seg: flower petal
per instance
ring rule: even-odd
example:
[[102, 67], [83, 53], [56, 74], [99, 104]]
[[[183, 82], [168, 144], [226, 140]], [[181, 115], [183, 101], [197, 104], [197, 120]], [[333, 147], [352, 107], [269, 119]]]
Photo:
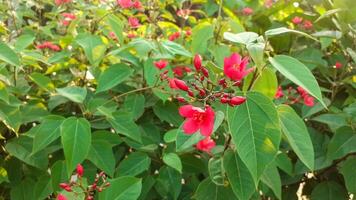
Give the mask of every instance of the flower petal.
[[205, 120], [200, 126], [200, 131], [203, 136], [210, 136], [212, 134], [214, 125], [215, 114], [211, 107], [207, 107], [206, 110], [206, 116]]
[[195, 111], [193, 106], [191, 105], [183, 105], [185, 106], [181, 106], [179, 109], [179, 114], [183, 117], [189, 118], [193, 117], [193, 115]]
[[184, 122], [183, 129], [184, 133], [188, 134], [192, 134], [198, 131], [199, 127], [199, 124], [197, 123], [192, 119], [188, 119]]

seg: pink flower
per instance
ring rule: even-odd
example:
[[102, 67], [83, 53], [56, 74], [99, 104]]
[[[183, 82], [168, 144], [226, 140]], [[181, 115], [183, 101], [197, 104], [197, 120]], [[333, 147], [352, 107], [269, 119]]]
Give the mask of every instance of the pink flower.
[[282, 88], [283, 87], [279, 86], [275, 95], [275, 99], [278, 99], [284, 96], [282, 89]]
[[84, 169], [82, 165], [80, 164], [78, 164], [76, 168], [76, 171], [79, 177], [82, 177], [84, 173]]
[[175, 76], [178, 77], [182, 77], [184, 76], [184, 72], [186, 72], [190, 71], [190, 68], [189, 68], [185, 66], [177, 66], [172, 69], [172, 70]]
[[194, 58], [194, 62], [193, 60], [194, 64], [194, 66], [196, 70], [196, 71], [200, 71], [202, 67], [202, 59], [201, 55], [197, 54], [196, 54]]
[[59, 185], [60, 187], [68, 192], [71, 192], [72, 190], [70, 185], [66, 183], [60, 183]]
[[161, 70], [167, 66], [168, 65], [168, 61], [166, 60], [162, 60], [164, 59], [154, 62], [155, 67], [159, 69], [160, 70]]
[[68, 18], [65, 20], [72, 20], [76, 19], [76, 18], [75, 14], [71, 13], [63, 13], [61, 14], [64, 18]]
[[180, 17], [187, 19], [191, 13], [191, 10], [187, 9], [181, 9], [176, 12], [176, 14]]
[[303, 20], [303, 18], [296, 16], [292, 19], [292, 23], [296, 25], [301, 24]]
[[335, 64], [335, 68], [338, 69], [342, 67], [342, 63], [340, 62], [336, 62]]
[[305, 95], [304, 98], [304, 103], [305, 105], [310, 107], [314, 106], [314, 97], [307, 95]]
[[253, 13], [253, 9], [252, 9], [248, 7], [244, 8], [243, 7], [242, 12], [243, 14], [249, 16], [247, 15], [251, 15]]
[[58, 200], [67, 200], [67, 199], [64, 195], [60, 194], [58, 194], [57, 199]]
[[129, 17], [128, 20], [129, 24], [131, 27], [132, 28], [136, 28], [140, 26], [140, 23], [138, 19], [134, 17]]
[[199, 150], [207, 152], [210, 152], [212, 148], [213, 149], [216, 145], [215, 142], [209, 137], [204, 138], [206, 139], [201, 140], [196, 144], [196, 148]]
[[182, 116], [186, 118], [186, 119], [183, 126], [183, 131], [187, 134], [192, 134], [196, 132], [200, 129], [200, 133], [204, 136], [209, 136], [212, 134], [213, 130], [215, 114], [213, 110], [210, 106], [206, 106], [205, 110], [202, 109], [198, 107], [195, 107], [191, 105], [184, 105], [186, 106], [181, 106], [179, 109], [179, 114]]
[[273, 3], [274, 3], [273, 0], [266, 0], [264, 1], [264, 5], [267, 9], [268, 8], [272, 7]]
[[313, 25], [311, 21], [307, 20], [305, 20], [303, 24], [304, 29], [307, 29], [308, 30], [313, 28]]
[[241, 80], [250, 73], [255, 69], [253, 68], [245, 69], [248, 64], [248, 58], [246, 57], [241, 60], [241, 56], [239, 54], [235, 53], [234, 52], [231, 56], [224, 59], [224, 74], [232, 80], [235, 81], [239, 81]]
[[139, 0], [135, 0], [137, 1], [134, 1], [133, 5], [132, 5], [135, 9], [140, 10], [143, 8], [142, 5], [142, 4]]
[[68, 3], [69, 3], [73, 0], [55, 0], [55, 4], [58, 6]]
[[111, 31], [110, 33], [109, 31], [109, 37], [114, 40], [117, 40], [116, 34], [115, 33]]
[[117, 0], [117, 2], [121, 8], [125, 9], [130, 8], [134, 5], [133, 4], [132, 0]]

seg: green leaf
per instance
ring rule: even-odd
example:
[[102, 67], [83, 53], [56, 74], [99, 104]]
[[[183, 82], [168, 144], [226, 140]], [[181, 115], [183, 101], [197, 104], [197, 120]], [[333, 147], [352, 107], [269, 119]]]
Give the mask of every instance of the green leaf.
[[216, 184], [217, 185], [224, 185], [225, 183], [225, 171], [223, 165], [223, 157], [217, 156], [213, 156], [215, 157], [210, 158], [208, 164], [208, 169], [210, 180]]
[[122, 44], [123, 44], [124, 39], [123, 34], [123, 30], [124, 26], [122, 22], [119, 18], [114, 15], [110, 15], [108, 17], [107, 16], [108, 22], [111, 28], [117, 37], [121, 45]]
[[279, 105], [278, 108], [278, 112], [280, 119], [281, 125], [283, 132], [292, 148], [299, 158], [309, 169], [314, 170], [314, 154], [313, 145], [310, 136], [306, 127], [303, 121], [294, 110], [290, 107], [286, 105]]
[[61, 126], [61, 140], [63, 147], [64, 154], [67, 168], [67, 176], [69, 177], [74, 169], [75, 169], [77, 165], [84, 161], [88, 154], [90, 149], [91, 139], [91, 131], [90, 124], [85, 118], [80, 118], [70, 117], [63, 122]]
[[318, 41], [317, 39], [313, 37], [306, 33], [299, 31], [291, 29], [285, 28], [286, 27], [282, 27], [278, 28], [272, 29], [266, 31], [265, 34], [266, 38], [287, 33], [294, 33], [302, 35], [313, 40]]
[[135, 122], [133, 120], [130, 114], [126, 112], [119, 111], [112, 113], [113, 118], [107, 118], [107, 119], [109, 122], [117, 132], [130, 138], [140, 143], [142, 142], [141, 136], [141, 132], [139, 128]]
[[346, 191], [342, 186], [335, 182], [331, 181], [326, 181], [318, 184], [313, 190], [311, 194], [311, 199], [316, 200], [337, 200], [348, 199], [348, 196]]
[[22, 180], [20, 184], [17, 185], [12, 187], [11, 190], [10, 199], [19, 200], [33, 200], [34, 198], [34, 188], [36, 184], [33, 180], [34, 179], [27, 178], [23, 180]]
[[37, 84], [39, 86], [44, 89], [48, 91], [51, 91], [55, 89], [55, 87], [50, 78], [40, 73], [35, 72], [33, 73], [29, 76], [31, 80]]
[[100, 169], [104, 171], [107, 174], [112, 177], [114, 176], [114, 173], [116, 161], [113, 153], [111, 145], [106, 141], [101, 140], [97, 141], [93, 139], [93, 141], [90, 148], [89, 153], [87, 158], [92, 162]]
[[125, 176], [129, 175], [131, 176], [135, 176], [149, 169], [150, 163], [151, 165], [151, 160], [149, 156], [147, 154], [139, 152], [133, 152], [135, 153], [131, 153], [128, 157], [121, 161], [117, 169], [116, 174], [120, 176]]
[[213, 38], [214, 31], [214, 27], [210, 23], [204, 22], [206, 23], [201, 23], [196, 26], [192, 29], [192, 42], [191, 47], [193, 54], [198, 53], [202, 54], [206, 52], [208, 48], [207, 49], [209, 39]]
[[192, 54], [188, 51], [182, 46], [181, 45], [171, 41], [162, 41], [161, 44], [164, 49], [168, 52], [174, 56], [177, 55], [179, 55], [187, 57], [192, 57]]
[[293, 176], [293, 166], [292, 161], [288, 156], [286, 153], [282, 152], [278, 154], [276, 159], [275, 162], [278, 168], [279, 168], [289, 175], [292, 176]]
[[154, 86], [156, 82], [158, 76], [160, 72], [160, 70], [154, 66], [153, 59], [151, 59], [149, 58], [144, 64], [144, 76], [145, 80], [149, 86]]
[[18, 67], [20, 66], [20, 62], [19, 58], [15, 52], [7, 45], [4, 43], [0, 41], [0, 60], [1, 60], [11, 65]]
[[254, 181], [248, 169], [244, 163], [241, 160], [236, 153], [231, 150], [225, 152], [223, 161], [225, 170], [230, 183], [232, 189], [235, 195], [240, 199], [250, 199], [250, 198], [255, 191], [256, 190], [255, 186]]
[[343, 175], [345, 182], [346, 187], [348, 191], [349, 192], [355, 194], [356, 192], [356, 177], [355, 175], [356, 157], [350, 157], [345, 161], [343, 162], [339, 171]]
[[246, 46], [249, 52], [249, 54], [252, 58], [257, 67], [257, 68], [261, 69], [264, 65], [264, 55], [265, 43], [261, 42], [257, 42], [259, 43], [248, 43], [247, 46]]
[[338, 31], [332, 31], [328, 30], [326, 31], [322, 31], [313, 33], [312, 36], [317, 37], [326, 37], [330, 38], [339, 39], [342, 37], [342, 32]]
[[77, 36], [76, 41], [83, 49], [88, 60], [89, 60], [90, 64], [94, 66], [98, 66], [104, 57], [106, 50], [106, 46], [103, 42], [100, 36], [87, 34], [81, 34]]
[[165, 133], [164, 137], [164, 141], [167, 143], [168, 143], [176, 141], [178, 130], [179, 129], [173, 129], [169, 130], [169, 131]]
[[53, 191], [58, 191], [62, 190], [59, 186], [60, 183], [68, 181], [67, 180], [67, 171], [65, 163], [65, 161], [59, 160], [53, 164], [50, 170], [51, 170], [51, 180]]
[[351, 57], [354, 62], [356, 63], [356, 52], [350, 48], [348, 48], [346, 49], [348, 53]]
[[283, 55], [277, 55], [277, 56], [269, 58], [270, 63], [282, 74], [287, 78], [296, 84], [300, 86], [322, 103], [325, 108], [326, 106], [324, 102], [323, 103], [321, 92], [318, 84], [314, 76], [313, 75], [304, 64], [297, 60], [291, 57]]
[[160, 101], [154, 105], [153, 110], [156, 116], [162, 120], [163, 121], [165, 121], [176, 126], [179, 126], [182, 122], [183, 121], [181, 116], [179, 114], [177, 105], [171, 102], [166, 102], [164, 103]]
[[51, 178], [47, 175], [43, 175], [45, 176], [41, 176], [36, 182], [34, 189], [34, 198], [37, 199], [45, 199], [50, 195], [54, 192], [53, 191], [51, 183]]
[[246, 45], [255, 41], [256, 41], [259, 36], [257, 33], [251, 32], [244, 32], [233, 34], [235, 33], [225, 32], [224, 35], [224, 39], [229, 40], [229, 41], [237, 43]]
[[126, 98], [122, 109], [127, 112], [130, 113], [133, 118], [137, 120], [144, 112], [145, 104], [145, 99], [144, 95], [140, 94], [134, 94], [132, 95], [128, 95]]
[[182, 184], [181, 183], [182, 177], [180, 173], [176, 170], [170, 167], [169, 167], [164, 166], [160, 169], [158, 178], [156, 179], [157, 183], [155, 188], [164, 198], [162, 199], [172, 199], [177, 200], [180, 194], [182, 188]]
[[121, 177], [114, 179], [110, 180], [110, 187], [109, 187], [101, 193], [99, 195], [99, 199], [104, 200], [136, 200], [139, 196], [141, 192], [142, 186], [142, 180], [138, 178], [127, 176], [123, 177]]
[[258, 77], [253, 85], [251, 90], [260, 92], [261, 93], [270, 98], [271, 100], [274, 99], [278, 86], [278, 81], [276, 75], [276, 74], [273, 70], [269, 68], [265, 68]]
[[230, 133], [231, 133], [233, 141], [236, 146], [237, 151], [241, 159], [250, 171], [256, 185], [267, 165], [273, 161], [278, 151], [281, 135], [277, 111], [272, 101], [262, 94], [255, 92], [251, 92], [247, 94], [247, 101], [243, 104], [237, 107], [232, 108], [228, 107], [227, 118]]
[[346, 120], [346, 118], [342, 113], [338, 114], [332, 114], [326, 113], [328, 114], [321, 114], [311, 119], [314, 121], [316, 121], [318, 122], [327, 124], [334, 133], [338, 128], [345, 126], [349, 125], [348, 124]]
[[101, 92], [106, 91], [114, 87], [122, 82], [128, 78], [133, 72], [133, 71], [130, 67], [125, 64], [119, 63], [121, 64], [116, 64], [111, 66], [103, 72], [102, 73], [99, 78], [98, 81], [98, 86], [96, 92], [97, 93]]
[[353, 131], [351, 127], [342, 127], [336, 130], [336, 132], [330, 141], [328, 145], [327, 156], [329, 160], [332, 160], [340, 158], [348, 154], [349, 153], [356, 152], [356, 135], [354, 129]]
[[34, 133], [33, 145], [32, 154], [34, 154], [43, 149], [60, 137], [60, 127], [63, 122], [64, 118], [60, 116], [50, 116], [45, 119], [41, 124], [33, 128], [34, 130], [33, 135]]
[[34, 39], [35, 41], [35, 36], [33, 35], [28, 34], [24, 34], [17, 38], [16, 42], [14, 46], [14, 49], [18, 52], [22, 51], [23, 50], [33, 43]]
[[70, 87], [61, 88], [57, 88], [56, 90], [58, 94], [65, 97], [74, 102], [79, 103], [83, 103], [83, 102], [85, 99], [87, 94], [87, 90], [84, 88], [79, 87], [75, 86], [68, 86]]
[[219, 186], [214, 183], [208, 178], [207, 178], [201, 182], [198, 187], [194, 195], [194, 199], [199, 200], [237, 200], [237, 199], [232, 191], [230, 187], [220, 186]]
[[1, 81], [0, 82], [0, 100], [2, 100], [6, 102], [7, 103], [9, 103], [9, 93], [5, 84]]
[[269, 165], [268, 165], [261, 178], [262, 182], [266, 184], [269, 188], [271, 188], [274, 193], [278, 199], [281, 199], [281, 190], [282, 186], [280, 176], [277, 167], [272, 163]]
[[180, 159], [178, 155], [174, 153], [168, 153], [163, 155], [163, 162], [169, 166], [175, 169], [181, 173], [182, 173], [182, 164]]

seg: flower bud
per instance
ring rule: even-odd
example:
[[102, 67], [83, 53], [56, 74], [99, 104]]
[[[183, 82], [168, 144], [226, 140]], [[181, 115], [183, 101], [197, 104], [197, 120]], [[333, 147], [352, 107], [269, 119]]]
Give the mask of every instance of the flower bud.
[[84, 173], [84, 169], [82, 165], [80, 164], [78, 164], [76, 168], [76, 171], [79, 177], [82, 177]]
[[199, 90], [199, 95], [203, 97], [204, 96], [206, 95], [206, 91], [202, 89]]
[[203, 67], [202, 69], [201, 69], [204, 76], [208, 78], [209, 77], [209, 73], [207, 69]]
[[197, 54], [196, 54], [194, 58], [194, 65], [196, 69], [196, 71], [200, 71], [202, 66], [202, 59], [201, 55]]
[[220, 102], [224, 104], [229, 102], [229, 99], [226, 97], [222, 97], [220, 100]]
[[189, 88], [183, 80], [178, 79], [174, 79], [174, 82], [176, 86], [180, 89], [184, 91], [188, 91], [189, 89]]
[[188, 94], [190, 97], [194, 97], [194, 93], [192, 91], [188, 90]]
[[234, 96], [236, 97], [232, 97], [229, 102], [230, 105], [233, 106], [240, 105], [246, 101], [246, 98], [241, 96]]
[[64, 189], [70, 185], [66, 183], [61, 183], [59, 184], [60, 188]]
[[186, 102], [185, 98], [180, 96], [176, 98], [179, 102], [184, 103]]

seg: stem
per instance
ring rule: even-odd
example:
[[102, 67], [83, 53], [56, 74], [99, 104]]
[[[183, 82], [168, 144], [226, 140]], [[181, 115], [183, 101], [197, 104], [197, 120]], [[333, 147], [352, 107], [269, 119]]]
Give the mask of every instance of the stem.
[[151, 86], [147, 87], [141, 88], [133, 90], [132, 90], [128, 92], [120, 94], [120, 95], [112, 97], [115, 99], [115, 100], [119, 98], [127, 95], [132, 93], [136, 93], [137, 92], [146, 90], [155, 88], [157, 86]]
[[249, 91], [250, 90], [257, 79], [258, 76], [257, 75], [258, 73], [256, 69], [253, 74], [252, 80], [251, 81], [248, 87], [247, 91]]

